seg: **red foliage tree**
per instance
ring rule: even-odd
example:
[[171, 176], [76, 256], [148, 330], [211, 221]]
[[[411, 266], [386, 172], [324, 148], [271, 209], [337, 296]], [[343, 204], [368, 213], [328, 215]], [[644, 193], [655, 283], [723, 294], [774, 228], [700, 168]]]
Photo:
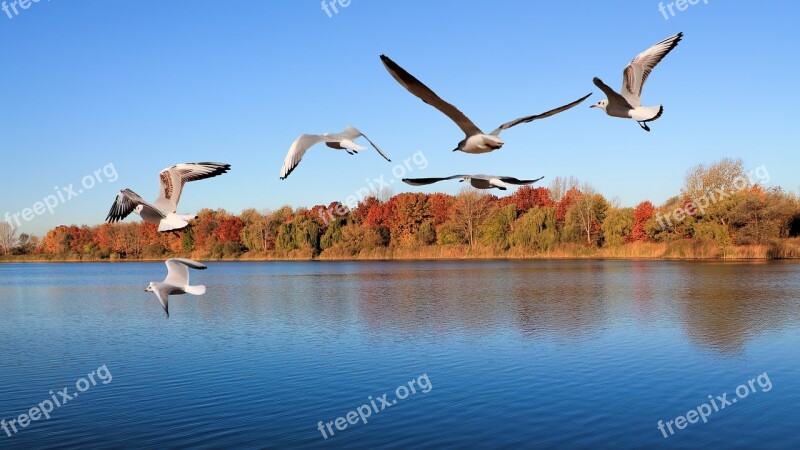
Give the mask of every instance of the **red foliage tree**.
[[515, 204], [518, 214], [522, 214], [535, 207], [551, 207], [555, 204], [550, 197], [550, 193], [549, 189], [541, 187], [534, 188], [527, 185], [521, 187], [512, 195], [501, 199], [500, 206], [504, 206], [508, 204]]
[[352, 217], [359, 222], [363, 223], [367, 223], [367, 218], [370, 214], [372, 210], [376, 208], [380, 208], [382, 204], [377, 198], [373, 197], [367, 197], [359, 203], [357, 207], [352, 211]]
[[221, 243], [232, 242], [237, 243], [241, 243], [241, 233], [244, 228], [244, 223], [241, 218], [234, 216], [227, 216], [218, 220], [218, 225], [215, 234], [216, 240]]
[[450, 218], [451, 210], [454, 201], [454, 197], [443, 193], [435, 193], [428, 195], [427, 201], [430, 214], [434, 225], [438, 226], [444, 223]]
[[560, 201], [556, 205], [557, 210], [556, 215], [556, 219], [559, 223], [563, 223], [566, 216], [567, 212], [570, 208], [582, 194], [581, 191], [574, 187], [569, 189]]
[[634, 225], [629, 240], [631, 242], [635, 242], [639, 241], [643, 242], [649, 239], [645, 231], [646, 223], [651, 220], [655, 213], [655, 207], [650, 201], [644, 201], [635, 207], [634, 216]]

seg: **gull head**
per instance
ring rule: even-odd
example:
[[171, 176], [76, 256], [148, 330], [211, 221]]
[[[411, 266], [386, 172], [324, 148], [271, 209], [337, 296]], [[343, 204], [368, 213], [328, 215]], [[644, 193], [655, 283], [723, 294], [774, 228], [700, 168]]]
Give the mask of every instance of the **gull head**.
[[465, 140], [460, 141], [458, 145], [453, 151], [453, 152], [458, 151], [463, 151], [465, 147], [467, 142], [467, 138], [463, 139]]
[[133, 211], [135, 213], [141, 215], [142, 210], [143, 212], [144, 206], [142, 205], [137, 205]]
[[151, 282], [145, 290], [145, 292], [154, 292], [154, 283]]
[[598, 108], [604, 110], [606, 110], [608, 105], [608, 100], [602, 100], [590, 106], [590, 108]]

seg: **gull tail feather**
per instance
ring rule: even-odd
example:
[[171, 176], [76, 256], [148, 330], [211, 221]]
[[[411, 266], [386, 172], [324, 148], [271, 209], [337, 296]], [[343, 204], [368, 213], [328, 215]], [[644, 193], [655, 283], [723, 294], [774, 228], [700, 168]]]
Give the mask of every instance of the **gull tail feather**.
[[339, 144], [341, 147], [351, 149], [357, 151], [361, 151], [366, 150], [366, 147], [360, 145], [349, 139], [343, 139]]
[[206, 292], [206, 286], [202, 285], [197, 285], [199, 286], [188, 286], [184, 289], [187, 294], [195, 295], [197, 296], [204, 295]]
[[159, 222], [158, 232], [162, 232], [175, 231], [180, 230], [185, 228], [189, 225], [189, 221], [194, 219], [196, 216], [189, 215], [185, 215], [169, 214], [166, 218], [162, 219], [160, 223]]
[[639, 122], [649, 122], [654, 121], [660, 118], [664, 111], [663, 104], [658, 106], [650, 107], [640, 107], [632, 110], [631, 114], [631, 118]]

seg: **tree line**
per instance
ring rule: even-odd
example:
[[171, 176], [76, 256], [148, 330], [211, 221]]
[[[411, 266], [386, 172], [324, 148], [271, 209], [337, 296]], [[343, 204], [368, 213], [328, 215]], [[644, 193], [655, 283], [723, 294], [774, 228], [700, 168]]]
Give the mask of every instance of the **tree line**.
[[352, 209], [338, 203], [297, 209], [287, 206], [271, 211], [246, 210], [237, 216], [222, 210], [201, 210], [190, 228], [178, 233], [158, 233], [155, 226], [141, 222], [80, 226], [57, 226], [41, 238], [24, 234], [17, 237], [8, 223], [0, 224], [0, 254], [39, 257], [45, 259], [154, 259], [172, 255], [190, 255], [196, 258], [310, 258], [314, 257], [357, 258], [366, 255], [388, 255], [390, 250], [412, 249], [424, 256], [426, 249], [451, 249], [454, 256], [479, 249], [483, 255], [529, 254], [548, 255], [568, 248], [567, 253], [596, 249], [612, 249], [638, 243], [701, 242], [715, 247], [769, 245], [800, 236], [800, 200], [797, 195], [761, 185], [745, 170], [741, 160], [725, 159], [708, 166], [697, 166], [687, 173], [682, 191], [659, 207], [646, 200], [634, 207], [622, 207], [574, 178], [555, 178], [549, 187], [523, 186], [510, 195], [499, 197], [467, 187], [456, 195], [413, 193], [367, 197]]

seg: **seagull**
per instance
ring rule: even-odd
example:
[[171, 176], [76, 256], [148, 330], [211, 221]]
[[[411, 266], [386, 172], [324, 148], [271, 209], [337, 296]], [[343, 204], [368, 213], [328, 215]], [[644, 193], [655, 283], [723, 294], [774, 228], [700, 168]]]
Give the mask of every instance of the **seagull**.
[[453, 151], [460, 151], [474, 154], [487, 153], [501, 148], [505, 143], [499, 138], [500, 132], [520, 124], [546, 118], [567, 110], [579, 104], [589, 97], [591, 93], [574, 102], [546, 112], [541, 114], [524, 117], [505, 123], [488, 135], [482, 132], [473, 122], [454, 106], [442, 99], [429, 88], [385, 55], [380, 56], [384, 65], [389, 72], [403, 87], [426, 103], [434, 107], [447, 116], [459, 126], [466, 136]]
[[178, 295], [189, 294], [199, 296], [205, 294], [207, 288], [203, 285], [195, 286], [189, 286], [189, 268], [201, 270], [208, 269], [205, 265], [189, 259], [171, 258], [165, 262], [168, 269], [168, 274], [164, 282], [151, 282], [145, 290], [147, 292], [154, 292], [158, 298], [168, 318], [169, 318], [169, 309], [168, 300], [170, 295]]
[[401, 180], [410, 185], [416, 186], [432, 184], [443, 180], [460, 179], [460, 182], [469, 181], [472, 186], [478, 189], [491, 189], [496, 188], [504, 191], [513, 186], [510, 185], [527, 185], [536, 183], [545, 177], [529, 180], [520, 180], [514, 177], [485, 175], [480, 174], [478, 175], [456, 175], [448, 177], [438, 178], [405, 178]]
[[149, 204], [133, 191], [129, 189], [121, 190], [110, 210], [106, 219], [107, 223], [114, 223], [124, 219], [133, 212], [139, 214], [145, 222], [158, 225], [158, 232], [177, 231], [189, 226], [189, 221], [197, 217], [193, 215], [176, 215], [178, 205], [185, 183], [214, 177], [228, 172], [231, 166], [228, 164], [207, 162], [179, 164], [161, 171], [159, 175], [160, 183], [160, 189], [159, 196], [153, 204]]
[[314, 135], [306, 134], [302, 135], [293, 142], [285, 158], [280, 175], [281, 180], [286, 179], [289, 175], [299, 164], [306, 151], [311, 147], [319, 143], [324, 143], [331, 148], [341, 150], [345, 150], [348, 154], [353, 155], [367, 148], [353, 142], [359, 137], [364, 137], [375, 150], [385, 159], [390, 162], [392, 161], [365, 135], [357, 129], [349, 125], [345, 130], [339, 133], [325, 133], [321, 135]]
[[683, 36], [681, 32], [658, 43], [638, 55], [624, 70], [623, 77], [622, 94], [618, 93], [608, 86], [598, 77], [593, 78], [593, 83], [606, 94], [608, 100], [602, 100], [589, 108], [599, 108], [605, 111], [609, 116], [636, 120], [642, 129], [649, 132], [651, 128], [646, 124], [660, 118], [664, 110], [663, 105], [651, 107], [642, 107], [640, 98], [644, 84], [657, 64], [678, 45]]

